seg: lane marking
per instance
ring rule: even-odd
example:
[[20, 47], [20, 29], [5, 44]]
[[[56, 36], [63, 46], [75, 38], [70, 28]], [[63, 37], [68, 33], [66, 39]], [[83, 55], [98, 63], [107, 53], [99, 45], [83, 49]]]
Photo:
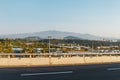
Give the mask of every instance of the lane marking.
[[120, 70], [120, 68], [108, 68], [107, 70], [109, 71], [116, 70]]
[[59, 74], [69, 74], [74, 72], [72, 71], [65, 71], [63, 72], [53, 72], [41, 73], [33, 73], [21, 74], [21, 76], [28, 76], [41, 75], [46, 75]]

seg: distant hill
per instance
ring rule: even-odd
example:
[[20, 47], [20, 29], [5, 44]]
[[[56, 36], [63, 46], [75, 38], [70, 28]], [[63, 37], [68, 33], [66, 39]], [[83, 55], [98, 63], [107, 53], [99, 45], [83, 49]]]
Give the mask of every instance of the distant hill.
[[31, 37], [27, 37], [24, 39], [33, 41], [36, 40], [40, 40], [41, 38], [37, 36], [29, 36]]
[[64, 37], [64, 39], [81, 39], [81, 38], [73, 36], [66, 36], [68, 37]]
[[42, 39], [46, 39], [49, 37], [47, 36], [52, 36], [52, 38], [57, 39], [64, 39], [62, 38], [66, 37], [70, 38], [68, 37], [77, 38], [83, 39], [94, 40], [102, 40], [104, 38], [105, 39], [109, 39], [107, 38], [96, 36], [89, 34], [84, 34], [69, 32], [65, 32], [52, 30], [50, 31], [46, 31], [38, 32], [30, 33], [16, 34], [2, 35], [0, 35], [0, 38], [11, 38], [9, 39], [14, 38], [12, 39], [19, 38], [24, 38], [32, 36], [36, 36], [42, 38]]

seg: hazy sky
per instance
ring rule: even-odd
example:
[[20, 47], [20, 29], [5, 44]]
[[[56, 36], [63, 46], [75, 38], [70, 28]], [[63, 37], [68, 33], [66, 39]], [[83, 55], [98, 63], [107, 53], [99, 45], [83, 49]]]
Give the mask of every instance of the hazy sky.
[[27, 33], [32, 32], [36, 32], [50, 30], [55, 30], [71, 32], [82, 33], [87, 33], [102, 36], [116, 37], [120, 37], [120, 0], [0, 0], [0, 34]]

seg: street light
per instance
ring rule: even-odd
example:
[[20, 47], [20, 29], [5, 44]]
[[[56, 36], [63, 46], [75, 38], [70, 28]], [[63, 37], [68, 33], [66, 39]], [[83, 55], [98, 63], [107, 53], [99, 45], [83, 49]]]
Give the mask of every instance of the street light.
[[73, 46], [71, 43], [71, 49], [70, 58], [73, 52], [72, 50]]
[[50, 42], [51, 36], [48, 36], [49, 42], [49, 55], [50, 53]]
[[93, 54], [94, 46], [93, 48], [94, 41], [92, 41], [92, 52]]
[[51, 59], [50, 48], [50, 42], [51, 36], [48, 36], [49, 42], [49, 64], [52, 64]]

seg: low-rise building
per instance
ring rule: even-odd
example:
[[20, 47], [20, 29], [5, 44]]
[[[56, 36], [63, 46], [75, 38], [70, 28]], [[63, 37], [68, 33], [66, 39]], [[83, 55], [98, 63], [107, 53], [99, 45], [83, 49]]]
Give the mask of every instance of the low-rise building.
[[13, 52], [16, 53], [23, 53], [23, 49], [21, 48], [12, 48]]

